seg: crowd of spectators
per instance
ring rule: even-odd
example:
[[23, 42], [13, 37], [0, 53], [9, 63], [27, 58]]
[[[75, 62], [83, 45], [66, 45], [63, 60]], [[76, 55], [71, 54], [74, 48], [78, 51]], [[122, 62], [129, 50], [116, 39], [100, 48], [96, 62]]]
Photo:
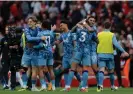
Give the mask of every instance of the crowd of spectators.
[[102, 24], [105, 20], [109, 20], [112, 21], [112, 31], [116, 33], [117, 33], [118, 37], [121, 41], [121, 43], [125, 44], [124, 46], [127, 48], [133, 47], [132, 37], [133, 33], [132, 31], [133, 29], [133, 22], [132, 24], [133, 18], [133, 2], [131, 1], [82, 1], [78, 0], [80, 1], [55, 1], [53, 2], [47, 1], [6, 1], [0, 2], [0, 31], [7, 24], [12, 21], [14, 21], [17, 25], [18, 26], [23, 26], [25, 23], [26, 18], [31, 15], [34, 15], [41, 21], [45, 19], [49, 19], [52, 23], [57, 25], [57, 31], [59, 31], [59, 24], [61, 19], [66, 19], [68, 20], [70, 24], [70, 28], [71, 28], [78, 22], [84, 18], [86, 18], [87, 15], [91, 15], [96, 17], [98, 29], [100, 32], [102, 29]]

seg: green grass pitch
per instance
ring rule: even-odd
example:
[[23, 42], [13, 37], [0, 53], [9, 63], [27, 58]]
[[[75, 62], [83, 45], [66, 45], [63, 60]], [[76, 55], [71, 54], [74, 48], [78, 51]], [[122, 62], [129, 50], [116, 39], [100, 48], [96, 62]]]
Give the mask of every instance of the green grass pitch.
[[[77, 91], [77, 88], [72, 88], [71, 91], [68, 92], [60, 91], [62, 88], [57, 88], [56, 91], [49, 91], [45, 92], [45, 91], [38, 92], [26, 91], [22, 91], [20, 92], [16, 90], [16, 91], [2, 90], [0, 90], [0, 94], [83, 94], [84, 92]], [[110, 88], [104, 88], [104, 91], [100, 92], [96, 92], [96, 88], [94, 87], [92, 87], [87, 90], [89, 91], [84, 93], [93, 94], [133, 94], [133, 88], [120, 88], [116, 91], [111, 91]]]

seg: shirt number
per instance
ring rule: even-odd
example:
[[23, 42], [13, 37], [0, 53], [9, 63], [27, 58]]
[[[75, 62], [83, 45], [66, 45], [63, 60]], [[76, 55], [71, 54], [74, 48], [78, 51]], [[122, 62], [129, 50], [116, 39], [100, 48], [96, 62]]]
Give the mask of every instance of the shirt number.
[[50, 45], [50, 36], [44, 36], [46, 37], [45, 44], [46, 42], [46, 46]]
[[86, 39], [85, 35], [86, 37], [86, 33], [85, 32], [81, 32], [82, 35], [81, 36], [79, 39], [79, 41], [84, 42]]

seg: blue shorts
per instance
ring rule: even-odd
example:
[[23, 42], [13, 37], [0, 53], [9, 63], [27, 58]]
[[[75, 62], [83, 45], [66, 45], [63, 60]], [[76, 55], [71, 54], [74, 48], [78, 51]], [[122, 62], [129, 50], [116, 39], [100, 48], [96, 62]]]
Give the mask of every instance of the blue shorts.
[[38, 59], [38, 66], [46, 66], [45, 57], [45, 51], [43, 50], [39, 50]]
[[44, 61], [46, 64], [46, 66], [53, 66], [54, 61], [53, 58], [48, 58], [50, 59], [45, 59]]
[[46, 63], [46, 66], [53, 66], [54, 61], [53, 58], [53, 53], [50, 51], [45, 51], [44, 58], [45, 58], [44, 62]]
[[[80, 62], [83, 66], [91, 66], [91, 59], [90, 54], [85, 54], [81, 52], [75, 52], [73, 58], [72, 57], [72, 62], [74, 62], [80, 64]], [[82, 62], [83, 63], [81, 63], [81, 62]]]
[[41, 50], [39, 51], [38, 60], [38, 66], [53, 66], [53, 53], [49, 51]]
[[44, 58], [40, 57], [38, 59], [38, 66], [53, 66], [53, 62], [54, 62], [52, 58], [51, 59], [47, 59], [43, 57]]
[[106, 60], [102, 60], [98, 59], [98, 66], [99, 68], [106, 67], [110, 70], [115, 68], [115, 64], [113, 59]]
[[46, 63], [44, 57], [40, 56], [38, 56], [38, 66], [46, 66]]
[[37, 55], [33, 54], [26, 54], [25, 51], [22, 57], [21, 64], [23, 67], [27, 67], [36, 66], [38, 65], [38, 62]]
[[97, 64], [98, 60], [97, 62], [97, 53], [95, 52], [91, 52], [90, 57], [91, 55], [91, 65], [96, 64]]
[[67, 58], [63, 57], [62, 64], [62, 65], [64, 69], [71, 68], [71, 58]]

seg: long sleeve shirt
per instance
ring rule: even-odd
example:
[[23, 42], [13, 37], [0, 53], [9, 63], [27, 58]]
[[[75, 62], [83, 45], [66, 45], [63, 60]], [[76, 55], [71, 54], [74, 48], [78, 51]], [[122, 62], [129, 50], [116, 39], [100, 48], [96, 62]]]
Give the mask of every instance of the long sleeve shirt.
[[27, 42], [31, 42], [29, 43], [34, 42], [35, 42], [42, 39], [40, 38], [42, 37], [37, 37], [38, 32], [38, 28], [33, 29], [29, 28], [25, 28], [24, 30], [27, 41]]

